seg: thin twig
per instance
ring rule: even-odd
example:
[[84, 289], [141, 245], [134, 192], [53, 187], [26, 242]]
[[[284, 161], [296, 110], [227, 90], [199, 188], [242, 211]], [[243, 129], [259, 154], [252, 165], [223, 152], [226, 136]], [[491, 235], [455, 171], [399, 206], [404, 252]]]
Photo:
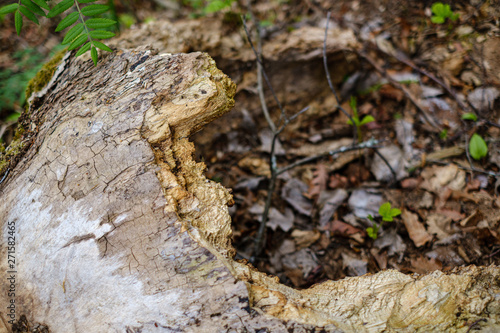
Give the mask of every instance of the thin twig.
[[287, 171], [298, 166], [306, 164], [328, 156], [333, 156], [340, 153], [368, 148], [379, 148], [379, 141], [373, 138], [369, 140], [358, 144], [353, 146], [344, 146], [334, 150], [313, 156], [307, 157], [286, 166], [278, 169], [276, 173], [277, 173], [277, 177], [278, 176]]
[[[468, 111], [471, 109], [465, 105], [460, 99], [457, 94], [451, 87], [444, 83], [444, 81], [440, 80], [435, 76], [431, 73], [424, 69], [417, 66], [410, 60], [401, 52], [397, 52], [393, 56], [399, 61], [431, 79], [433, 81], [445, 89], [448, 93], [450, 95], [455, 99], [462, 110]], [[392, 55], [381, 49], [374, 43], [373, 43], [377, 48], [377, 49], [386, 55], [390, 56]]]
[[393, 182], [389, 185], [391, 185], [397, 181], [397, 177], [396, 173], [393, 169], [392, 167], [387, 160], [378, 150], [379, 149], [374, 149], [375, 154], [377, 154], [382, 160], [390, 170], [393, 177]]
[[341, 110], [349, 119], [353, 125], [353, 129], [354, 143], [358, 137], [358, 127], [354, 126], [355, 122], [351, 115], [341, 106], [341, 102], [335, 89], [332, 82], [329, 71], [327, 61], [326, 47], [327, 43], [328, 27], [331, 15], [330, 10], [327, 14], [327, 18], [324, 37], [323, 48], [323, 63], [326, 76], [329, 87], [333, 94], [336, 100], [337, 104], [337, 108]]
[[262, 109], [267, 122], [273, 133], [276, 131], [276, 126], [270, 116], [265, 99], [265, 96], [262, 81], [262, 75], [263, 69], [260, 58], [262, 53], [262, 47], [261, 28], [259, 24], [257, 27], [257, 36], [258, 52], [258, 56], [260, 61], [257, 61], [257, 71], [258, 93]]
[[426, 111], [420, 105], [410, 92], [409, 93], [408, 89], [395, 80], [383, 69], [367, 54], [363, 51], [357, 51], [358, 55], [368, 61], [375, 69], [378, 72], [384, 77], [396, 88], [402, 91], [407, 98], [412, 102], [423, 115], [429, 124], [433, 127], [439, 129], [429, 117]]
[[244, 16], [241, 16], [241, 17], [246, 35], [251, 47], [253, 51], [256, 56], [256, 61], [261, 65], [262, 73], [262, 74], [268, 86], [276, 103], [281, 112], [282, 117], [286, 117], [284, 109], [275, 92], [273, 88], [265, 70], [262, 62], [259, 55], [258, 51], [256, 50], [249, 33], [248, 30]]

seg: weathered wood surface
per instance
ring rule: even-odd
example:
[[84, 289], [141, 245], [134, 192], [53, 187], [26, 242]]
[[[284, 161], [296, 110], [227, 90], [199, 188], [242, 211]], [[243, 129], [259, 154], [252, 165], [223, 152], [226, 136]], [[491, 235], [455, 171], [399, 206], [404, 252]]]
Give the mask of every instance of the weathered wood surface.
[[[106, 56], [95, 69], [88, 59], [69, 59], [52, 88], [33, 102], [28, 150], [0, 187], [0, 225], [5, 236], [7, 223], [14, 221], [16, 226], [16, 317], [25, 314], [30, 322], [44, 324], [53, 332], [252, 332], [262, 330], [270, 332], [309, 331], [320, 326], [327, 331], [367, 332], [396, 331], [466, 331], [475, 320], [486, 319], [490, 329], [499, 328], [500, 270], [496, 267], [467, 267], [445, 274], [437, 272], [424, 276], [411, 276], [390, 270], [373, 275], [328, 282], [300, 291], [281, 285], [276, 280], [232, 259], [230, 218], [227, 209], [232, 199], [227, 189], [203, 177], [204, 164], [193, 161], [194, 146], [187, 140], [190, 134], [231, 109], [235, 86], [205, 53], [159, 54], [146, 46], [138, 49], [120, 50]], [[6, 305], [10, 299], [1, 293], [0, 332], [8, 332]], [[2, 290], [8, 288], [6, 260], [1, 259], [0, 270]], [[6, 244], [2, 241], [1, 253], [6, 254]]]

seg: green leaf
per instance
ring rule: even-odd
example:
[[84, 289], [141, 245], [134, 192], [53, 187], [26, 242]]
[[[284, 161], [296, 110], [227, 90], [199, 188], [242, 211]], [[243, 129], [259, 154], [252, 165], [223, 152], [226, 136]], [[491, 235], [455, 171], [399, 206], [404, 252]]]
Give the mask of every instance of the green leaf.
[[368, 115], [364, 117], [360, 123], [360, 126], [362, 126], [371, 122], [374, 122], [375, 120], [374, 116]]
[[468, 120], [477, 121], [477, 116], [473, 113], [469, 113], [471, 112], [463, 114], [461, 118], [464, 120]]
[[11, 114], [4, 120], [7, 122], [13, 122], [18, 120], [18, 119], [21, 115], [21, 113], [17, 112], [15, 112]]
[[1, 8], [0, 9], [0, 15], [11, 13], [16, 11], [18, 7], [18, 5], [17, 3], [13, 3], [5, 6]]
[[39, 24], [39, 22], [34, 13], [31, 12], [28, 8], [21, 6], [20, 5], [19, 10], [26, 18], [27, 18], [31, 21], [37, 24]]
[[479, 135], [475, 133], [471, 138], [469, 144], [469, 152], [472, 157], [476, 160], [479, 160], [487, 155], [488, 151], [488, 148], [486, 143], [483, 138]]
[[373, 239], [376, 240], [377, 238], [377, 234], [372, 227], [368, 227], [366, 230], [368, 236]]
[[112, 26], [116, 24], [116, 21], [110, 19], [102, 18], [91, 18], [93, 19], [88, 19], [85, 23], [89, 28], [94, 29], [99, 29], [108, 27]]
[[391, 204], [388, 202], [386, 202], [380, 206], [379, 211], [378, 211], [381, 216], [384, 217], [390, 216]]
[[51, 9], [47, 15], [48, 18], [51, 18], [61, 14], [62, 13], [70, 8], [74, 5], [74, 1], [72, 0], [63, 0], [63, 1], [59, 3]]
[[18, 9], [15, 13], [15, 26], [17, 34], [20, 35], [21, 30], [23, 25], [23, 20], [21, 14], [19, 10]]
[[81, 9], [81, 13], [86, 16], [93, 16], [104, 13], [105, 12], [109, 10], [109, 6], [104, 5], [100, 4], [92, 4], [94, 5], [89, 5]]
[[33, 0], [33, 2], [37, 4], [40, 7], [47, 10], [50, 10], [50, 7], [47, 5], [45, 0]]
[[75, 56], [76, 57], [80, 56], [89, 50], [91, 46], [91, 44], [92, 43], [88, 42], [82, 46], [78, 51]]
[[431, 9], [432, 13], [433, 13], [437, 16], [444, 17], [445, 7], [442, 3], [439, 2], [432, 4]]
[[431, 18], [431, 22], [437, 24], [442, 24], [446, 21], [445, 20], [443, 17], [439, 16], [432, 16]]
[[91, 53], [91, 57], [93, 61], [95, 66], [97, 65], [98, 59], [98, 54], [96, 48], [92, 46]]
[[230, 2], [229, 4], [219, 0], [215, 0], [215, 1], [210, 2], [205, 9], [205, 12], [208, 13], [214, 13], [219, 11], [225, 8], [230, 6]]
[[88, 3], [94, 2], [98, 0], [78, 0], [78, 2], [83, 4]]
[[101, 42], [95, 40], [94, 42], [93, 40], [94, 45], [98, 48], [105, 51], [112, 52], [112, 50], [106, 45]]
[[45, 12], [36, 4], [30, 0], [21, 0], [21, 3], [25, 6], [32, 12], [36, 14], [41, 16], [45, 16]]
[[68, 50], [72, 50], [80, 46], [87, 40], [88, 40], [88, 35], [86, 34], [81, 34], [81, 35], [74, 39], [72, 43], [70, 45], [68, 49]]
[[390, 215], [393, 217], [399, 216], [401, 214], [401, 210], [397, 208], [392, 208], [390, 212]]
[[82, 23], [78, 23], [78, 24], [71, 28], [66, 34], [62, 42], [60, 43], [63, 45], [65, 45], [73, 41], [76, 37], [82, 33], [84, 29], [84, 25]]
[[90, 36], [95, 39], [106, 39], [112, 37], [116, 35], [112, 32], [103, 30], [92, 30], [94, 31], [90, 31]]
[[55, 31], [57, 32], [63, 30], [76, 22], [79, 16], [79, 14], [78, 12], [75, 12], [68, 14], [58, 25]]

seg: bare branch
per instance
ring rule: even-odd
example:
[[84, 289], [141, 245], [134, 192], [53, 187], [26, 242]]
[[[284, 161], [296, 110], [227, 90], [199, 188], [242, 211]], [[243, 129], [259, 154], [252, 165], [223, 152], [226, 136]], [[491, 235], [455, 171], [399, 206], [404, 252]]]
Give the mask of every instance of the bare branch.
[[378, 140], [372, 138], [372, 139], [355, 145], [345, 146], [322, 154], [314, 155], [316, 156], [307, 157], [286, 166], [277, 170], [277, 176], [289, 170], [298, 166], [313, 162], [319, 159], [323, 158], [327, 156], [333, 156], [340, 153], [356, 150], [359, 150], [367, 148], [380, 148]]

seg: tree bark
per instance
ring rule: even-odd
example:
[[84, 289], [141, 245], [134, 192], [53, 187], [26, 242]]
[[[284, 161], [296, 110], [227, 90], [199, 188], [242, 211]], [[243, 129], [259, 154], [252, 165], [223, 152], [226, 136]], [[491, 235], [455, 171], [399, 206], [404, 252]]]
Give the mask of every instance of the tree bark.
[[1, 184], [0, 221], [4, 239], [8, 238], [9, 226], [15, 226], [15, 267], [8, 267], [8, 242], [2, 242], [0, 272], [2, 290], [15, 289], [15, 296], [1, 293], [0, 332], [12, 332], [8, 306], [14, 300], [16, 321], [24, 314], [28, 323], [44, 325], [52, 332], [302, 332], [322, 328], [326, 331], [366, 332], [465, 331], [477, 320], [486, 320], [489, 327], [498, 329], [500, 284], [498, 267], [464, 267], [449, 273], [435, 272], [426, 276], [406, 275], [393, 270], [334, 282], [329, 281], [301, 291], [281, 285], [276, 278], [265, 275], [242, 262], [234, 262], [231, 241], [231, 222], [227, 208], [233, 200], [228, 190], [203, 176], [204, 164], [193, 161], [194, 146], [188, 141], [189, 136], [232, 108], [235, 86], [206, 53], [159, 54], [149, 47], [121, 50], [104, 56], [97, 68], [86, 58], [64, 59], [56, 80], [32, 99], [29, 115], [23, 122], [26, 128], [23, 154]]

